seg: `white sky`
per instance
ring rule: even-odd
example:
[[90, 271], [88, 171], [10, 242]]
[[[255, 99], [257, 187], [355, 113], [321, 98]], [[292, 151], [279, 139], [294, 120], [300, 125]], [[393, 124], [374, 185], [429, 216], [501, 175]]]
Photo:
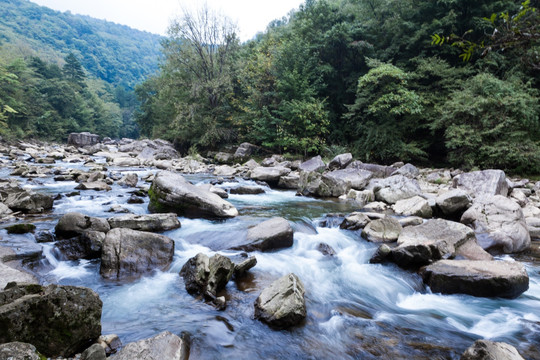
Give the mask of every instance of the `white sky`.
[[[33, 2], [60, 11], [70, 11], [75, 14], [88, 15], [95, 18], [102, 19], [158, 34], [164, 35], [171, 20], [181, 13], [182, 8], [192, 8], [204, 3], [203, 1], [191, 0], [30, 0]], [[206, 0], [209, 8], [220, 11], [237, 23], [239, 30], [239, 36], [242, 41], [250, 39], [258, 32], [264, 31], [269, 22], [275, 19], [280, 19], [288, 14], [290, 10], [297, 9], [300, 4], [304, 3], [304, 0]]]

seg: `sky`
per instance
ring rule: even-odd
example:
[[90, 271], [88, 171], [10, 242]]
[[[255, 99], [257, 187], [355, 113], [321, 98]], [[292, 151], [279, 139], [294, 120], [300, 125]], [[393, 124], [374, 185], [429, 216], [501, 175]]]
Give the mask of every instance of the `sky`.
[[[181, 14], [183, 9], [195, 8], [204, 2], [195, 0], [30, 0], [33, 2], [60, 11], [70, 11], [75, 14], [88, 15], [95, 18], [102, 19], [158, 34], [164, 35], [171, 20]], [[280, 19], [288, 14], [290, 10], [297, 9], [300, 4], [304, 3], [304, 0], [206, 0], [209, 8], [219, 11], [237, 23], [239, 30], [239, 36], [242, 41], [250, 40], [258, 32], [263, 32], [270, 21]]]

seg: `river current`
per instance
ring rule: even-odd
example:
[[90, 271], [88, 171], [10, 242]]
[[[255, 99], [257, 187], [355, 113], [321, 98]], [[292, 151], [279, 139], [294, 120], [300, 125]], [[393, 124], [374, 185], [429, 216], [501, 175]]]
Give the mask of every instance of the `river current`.
[[[155, 273], [133, 282], [119, 283], [102, 280], [99, 274], [99, 260], [63, 261], [55, 251], [53, 243], [43, 244], [45, 258], [33, 270], [43, 284], [55, 283], [90, 287], [99, 294], [103, 302], [102, 334], [118, 334], [124, 344], [152, 336], [166, 330], [179, 334], [189, 334], [191, 341], [191, 359], [458, 359], [463, 351], [480, 338], [506, 342], [516, 347], [525, 358], [540, 358], [540, 267], [538, 263], [524, 262], [530, 278], [529, 290], [516, 299], [478, 298], [466, 295], [435, 295], [423, 284], [419, 275], [390, 264], [368, 264], [377, 246], [362, 239], [359, 232], [341, 230], [338, 226], [322, 227], [326, 214], [339, 212], [345, 214], [357, 210], [352, 203], [297, 197], [293, 191], [281, 191], [265, 188], [266, 193], [258, 195], [230, 195], [228, 200], [239, 209], [240, 217], [223, 221], [180, 218], [181, 228], [163, 233], [175, 241], [175, 252], [173, 264], [168, 271]], [[293, 247], [269, 253], [254, 252], [258, 263], [243, 279], [229, 282], [224, 293], [227, 299], [227, 310], [220, 311], [188, 294], [178, 273], [185, 262], [200, 252], [210, 255], [214, 253], [207, 245], [211, 242], [228, 242], [247, 232], [248, 227], [275, 216], [286, 217], [295, 230]], [[277, 278], [291, 272], [297, 274], [304, 284], [306, 291], [307, 318], [303, 324], [289, 330], [277, 331], [254, 319], [254, 301], [262, 290]], [[53, 212], [32, 220], [39, 230], [54, 230], [57, 220], [66, 213], [73, 211], [104, 218], [116, 215], [108, 211], [112, 205], [119, 205], [136, 214], [148, 213], [148, 199], [142, 204], [127, 204], [131, 189], [114, 185], [110, 192], [82, 191], [77, 196], [63, 197], [55, 201]], [[77, 182], [57, 182], [46, 178], [34, 180], [20, 179], [26, 187], [38, 191], [64, 195], [73, 191]], [[8, 235], [5, 230], [0, 230], [0, 245], [9, 246], [22, 241], [33, 241], [33, 235]], [[137, 172], [140, 178], [156, 170], [108, 168], [113, 172]], [[187, 179], [196, 184], [212, 181], [213, 176], [186, 175]], [[317, 250], [320, 243], [326, 243], [335, 250], [336, 256], [326, 256]], [[240, 185], [254, 185], [251, 181], [239, 180], [218, 185], [226, 189]], [[235, 255], [239, 252], [224, 251], [223, 255]], [[0, 176], [7, 177], [7, 169], [2, 169]], [[56, 166], [75, 166], [58, 162]]]

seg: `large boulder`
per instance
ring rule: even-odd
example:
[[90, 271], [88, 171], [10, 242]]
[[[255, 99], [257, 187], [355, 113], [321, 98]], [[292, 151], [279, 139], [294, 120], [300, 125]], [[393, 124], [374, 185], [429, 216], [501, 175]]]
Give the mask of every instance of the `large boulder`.
[[[417, 226], [411, 226], [403, 228], [397, 241], [398, 246], [391, 251], [391, 257], [392, 261], [403, 267], [418, 267], [429, 264], [434, 261], [460, 256], [473, 260], [488, 260], [492, 257], [477, 246], [475, 234], [473, 230], [462, 224], [441, 219], [434, 219]], [[460, 248], [464, 246], [466, 243], [468, 247], [469, 252], [460, 252]]]
[[338, 197], [346, 194], [352, 189], [361, 190], [367, 185], [372, 177], [372, 173], [366, 170], [350, 169], [345, 169], [341, 170], [336, 170], [325, 174], [321, 174], [315, 171], [311, 172], [305, 171], [301, 172], [298, 188], [299, 193], [306, 196], [311, 195], [321, 197]]
[[312, 172], [321, 172], [325, 170], [326, 169], [326, 165], [322, 159], [320, 155], [315, 157], [314, 157], [300, 164], [299, 168], [298, 169], [299, 171]]
[[50, 285], [46, 287], [39, 285], [18, 285], [11, 282], [0, 294], [0, 343], [6, 343], [16, 341], [31, 343], [43, 354], [49, 357], [67, 357], [83, 351], [101, 335], [101, 321], [102, 303], [98, 295], [92, 289], [70, 286]]
[[379, 201], [383, 201], [388, 204], [395, 204], [397, 201], [410, 198], [422, 194], [422, 191], [417, 181], [413, 179], [410, 179], [402, 175], [395, 175], [381, 180], [377, 179], [371, 182], [370, 185], [374, 190], [376, 199]]
[[300, 176], [298, 172], [294, 171], [296, 172], [292, 172], [287, 175], [280, 177], [277, 186], [278, 188], [287, 189], [292, 189], [296, 190], [298, 188], [300, 180]]
[[0, 359], [13, 360], [42, 360], [42, 358], [36, 348], [36, 347], [30, 344], [21, 342], [9, 342], [11, 343], [0, 344]]
[[261, 181], [267, 182], [269, 184], [273, 185], [277, 185], [281, 177], [288, 175], [291, 171], [291, 169], [285, 167], [279, 166], [267, 167], [261, 166], [255, 168], [251, 170], [250, 177], [251, 179]]
[[461, 215], [466, 210], [471, 206], [472, 200], [471, 196], [464, 190], [460, 189], [454, 189], [438, 196], [435, 201], [436, 201], [437, 206], [444, 215], [449, 216]]
[[55, 234], [58, 239], [65, 239], [77, 236], [87, 231], [94, 231], [106, 233], [110, 230], [110, 226], [106, 219], [92, 217], [76, 212], [71, 212], [62, 216], [55, 227]]
[[506, 343], [500, 342], [494, 342], [487, 340], [477, 340], [461, 356], [460, 360], [524, 360], [515, 347]]
[[329, 162], [328, 167], [329, 170], [337, 170], [346, 168], [353, 160], [353, 157], [351, 153], [345, 153], [336, 156]]
[[106, 236], [104, 232], [94, 231], [84, 231], [82, 234], [68, 239], [60, 240], [56, 242], [55, 246], [61, 253], [63, 258], [67, 260], [88, 259], [96, 259], [101, 257], [102, 246]]
[[523, 265], [518, 262], [500, 261], [443, 260], [440, 260], [422, 269], [421, 273], [425, 283], [430, 286], [431, 290], [436, 293], [452, 294], [459, 293], [467, 294], [480, 297], [493, 297], [516, 298], [529, 288], [529, 277]]
[[108, 232], [103, 244], [100, 273], [106, 279], [118, 280], [138, 278], [155, 270], [166, 270], [170, 265], [172, 261], [174, 252], [174, 241], [166, 236], [152, 233], [120, 228], [115, 228]]
[[296, 325], [306, 317], [305, 292], [304, 285], [296, 275], [292, 273], [279, 278], [268, 287], [261, 292], [255, 303], [255, 317], [275, 328], [282, 329]]
[[161, 232], [179, 228], [181, 225], [176, 214], [174, 213], [162, 213], [158, 214], [145, 214], [143, 215], [129, 214], [113, 217], [107, 219], [111, 229], [116, 228], [128, 228], [134, 230], [154, 232]]
[[179, 174], [166, 171], [157, 173], [150, 189], [148, 193], [150, 198], [149, 209], [152, 212], [173, 212], [179, 215], [195, 217], [199, 216], [211, 218], [228, 218], [238, 216], [238, 211], [234, 206], [217, 195], [193, 185], [186, 180]]
[[96, 181], [92, 182], [82, 182], [74, 189], [79, 190], [85, 190], [104, 191], [110, 191], [112, 188], [106, 182], [102, 181]]
[[258, 146], [254, 145], [246, 142], [241, 144], [240, 145], [236, 150], [233, 157], [235, 161], [241, 161], [239, 162], [245, 161], [254, 153], [258, 150]]
[[10, 209], [13, 211], [21, 211], [25, 213], [40, 213], [52, 208], [54, 200], [52, 196], [24, 189], [16, 185], [10, 185], [12, 184], [0, 188], [0, 201]]
[[401, 225], [397, 219], [390, 217], [386, 217], [374, 220], [368, 223], [364, 228], [362, 232], [362, 236], [368, 241], [377, 243], [384, 242], [393, 242], [397, 240], [400, 234], [403, 229]]
[[140, 166], [141, 163], [139, 159], [128, 156], [123, 156], [125, 157], [115, 157], [112, 162], [113, 166], [124, 167], [136, 167]]
[[241, 244], [237, 244], [231, 247], [233, 250], [256, 251], [269, 251], [282, 248], [291, 247], [293, 244], [293, 230], [289, 223], [285, 218], [277, 217], [265, 221], [249, 229], [245, 241]]
[[189, 356], [189, 344], [188, 344], [178, 336], [167, 331], [159, 334], [151, 338], [129, 343], [114, 356], [114, 360], [136, 360], [140, 359], [149, 360], [186, 360]]
[[70, 133], [68, 137], [68, 145], [72, 145], [77, 147], [81, 147], [94, 145], [98, 143], [100, 138], [99, 135], [88, 133], [90, 132], [83, 132], [81, 133]]
[[395, 171], [392, 175], [401, 175], [405, 176], [409, 178], [416, 178], [419, 176], [420, 172], [418, 168], [413, 165], [409, 163], [404, 165]]
[[527, 225], [521, 207], [513, 200], [500, 195], [493, 196], [483, 196], [476, 198], [472, 206], [462, 215], [461, 222], [472, 225], [477, 235], [480, 245], [485, 249], [501, 250], [506, 253], [514, 253], [521, 252], [528, 249], [531, 243], [530, 236]]
[[375, 164], [364, 163], [360, 161], [354, 161], [349, 164], [347, 168], [366, 170], [372, 173], [375, 178], [385, 178], [389, 176], [397, 170], [394, 166], [387, 166]]
[[415, 196], [411, 198], [399, 200], [393, 205], [393, 209], [396, 214], [410, 216], [418, 216], [424, 218], [431, 218], [432, 214], [432, 209], [427, 200], [420, 196]]
[[362, 229], [371, 221], [369, 217], [365, 214], [361, 212], [353, 212], [345, 217], [343, 221], [340, 225], [341, 230], [342, 229], [353, 230], [358, 230]]
[[502, 170], [484, 170], [482, 171], [475, 171], [458, 175], [453, 178], [453, 187], [462, 189], [467, 191], [474, 197], [482, 195], [497, 195], [508, 196], [508, 185], [505, 174]]

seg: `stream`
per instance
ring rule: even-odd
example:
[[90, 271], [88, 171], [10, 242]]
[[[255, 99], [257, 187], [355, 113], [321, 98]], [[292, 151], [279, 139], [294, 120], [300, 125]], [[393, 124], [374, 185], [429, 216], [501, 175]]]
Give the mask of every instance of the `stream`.
[[[118, 334], [123, 344], [153, 336], [165, 330], [178, 334], [187, 333], [191, 339], [190, 359], [456, 359], [477, 339], [483, 338], [506, 342], [516, 347], [525, 358], [540, 358], [540, 263], [524, 262], [530, 278], [530, 289], [516, 299], [481, 298], [465, 295], [446, 295], [434, 294], [424, 286], [418, 274], [403, 270], [392, 264], [368, 264], [377, 246], [362, 239], [359, 232], [342, 230], [337, 226], [321, 227], [327, 213], [347, 213], [357, 210], [352, 203], [297, 197], [293, 191], [281, 191], [265, 188], [266, 193], [258, 195], [232, 195], [227, 199], [238, 209], [240, 216], [226, 221], [180, 218], [181, 228], [162, 233], [175, 241], [174, 262], [167, 272], [158, 272], [129, 283], [103, 281], [99, 274], [99, 260], [63, 261], [54, 250], [54, 243], [43, 243], [44, 259], [32, 269], [42, 284], [54, 283], [90, 287], [98, 293], [103, 302], [102, 334]], [[289, 220], [295, 231], [293, 247], [269, 253], [254, 252], [258, 263], [244, 278], [229, 282], [224, 293], [227, 299], [227, 308], [222, 312], [188, 294], [178, 273], [185, 262], [201, 251], [210, 256], [214, 253], [206, 245], [208, 240], [226, 243], [245, 233], [250, 226], [279, 215]], [[292, 271], [305, 283], [307, 318], [303, 324], [289, 330], [275, 331], [253, 317], [255, 299], [273, 280]], [[52, 212], [26, 220], [34, 223], [38, 230], [54, 231], [57, 220], [67, 212], [80, 212], [87, 215], [106, 218], [120, 214], [107, 212], [112, 205], [119, 205], [136, 214], [148, 213], [148, 197], [143, 204], [126, 204], [133, 188], [123, 188], [115, 184], [110, 192], [82, 191], [77, 195], [56, 200]], [[30, 180], [19, 178], [26, 188], [54, 194], [66, 194], [75, 190], [76, 182], [55, 182], [50, 178]], [[2, 229], [0, 245], [5, 246], [35, 241], [33, 235], [13, 235]], [[109, 172], [136, 172], [139, 176], [139, 185], [144, 185], [141, 177], [157, 170], [108, 167]], [[207, 175], [185, 175], [193, 184], [209, 182], [216, 177]], [[326, 243], [335, 250], [336, 256], [326, 256], [317, 250], [320, 243]], [[226, 189], [240, 185], [255, 185], [253, 181], [239, 180], [218, 185]], [[76, 166], [86, 170], [85, 166], [58, 162], [55, 166]], [[9, 169], [0, 169], [0, 178], [8, 177]], [[234, 255], [240, 252], [224, 251], [223, 255]]]

